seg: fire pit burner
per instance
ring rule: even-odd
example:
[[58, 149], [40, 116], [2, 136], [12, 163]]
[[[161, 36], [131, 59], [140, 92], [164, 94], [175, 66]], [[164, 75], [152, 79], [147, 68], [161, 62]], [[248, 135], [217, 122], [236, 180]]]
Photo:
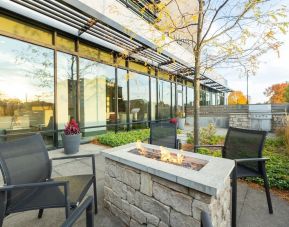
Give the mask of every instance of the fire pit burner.
[[198, 171], [204, 167], [207, 163], [207, 161], [201, 160], [199, 159], [186, 156], [183, 155], [183, 151], [182, 150], [178, 153], [174, 153], [167, 150], [163, 147], [160, 147], [160, 149], [154, 149], [146, 148], [142, 147], [139, 142], [136, 148], [129, 151], [131, 153], [142, 156], [152, 159], [161, 161], [179, 166]]

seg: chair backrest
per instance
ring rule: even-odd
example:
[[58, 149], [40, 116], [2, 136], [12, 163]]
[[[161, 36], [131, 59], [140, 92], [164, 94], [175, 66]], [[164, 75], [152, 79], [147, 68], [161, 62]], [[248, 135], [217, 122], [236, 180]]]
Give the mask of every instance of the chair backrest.
[[176, 124], [168, 122], [169, 121], [159, 121], [157, 122], [152, 122], [150, 125], [150, 144], [152, 144], [176, 149], [177, 147], [177, 131]]
[[[16, 140], [3, 143], [0, 143], [0, 162], [1, 170], [3, 175], [4, 181], [7, 185], [15, 185], [19, 184], [32, 183], [43, 182], [50, 178], [51, 174], [51, 164], [49, 158], [48, 153], [41, 135], [37, 134], [32, 136], [26, 137]], [[17, 192], [12, 191], [8, 193], [7, 198], [7, 205], [8, 207], [10, 202], [11, 204], [26, 195], [28, 191], [22, 190], [23, 191], [17, 190]]]
[[[232, 159], [253, 158], [261, 158], [265, 140], [266, 138], [267, 132], [247, 129], [243, 129], [230, 127], [228, 130], [225, 141], [223, 153], [224, 158]], [[253, 162], [249, 163], [241, 163], [245, 166], [254, 170], [258, 171], [260, 170], [259, 166], [257, 162]]]

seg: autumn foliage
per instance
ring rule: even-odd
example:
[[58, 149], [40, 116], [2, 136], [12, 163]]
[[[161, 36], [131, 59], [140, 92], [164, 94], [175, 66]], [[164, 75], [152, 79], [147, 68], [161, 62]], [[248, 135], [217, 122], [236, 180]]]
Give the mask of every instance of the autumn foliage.
[[286, 83], [275, 84], [265, 89], [264, 95], [268, 97], [269, 98], [268, 103], [277, 104], [283, 103], [286, 102], [285, 98], [285, 94], [286, 90], [289, 85], [289, 83], [288, 82], [284, 82]]
[[230, 105], [243, 104], [247, 104], [247, 100], [246, 96], [241, 92], [243, 91], [233, 91], [235, 92], [231, 92], [228, 97], [228, 104]]

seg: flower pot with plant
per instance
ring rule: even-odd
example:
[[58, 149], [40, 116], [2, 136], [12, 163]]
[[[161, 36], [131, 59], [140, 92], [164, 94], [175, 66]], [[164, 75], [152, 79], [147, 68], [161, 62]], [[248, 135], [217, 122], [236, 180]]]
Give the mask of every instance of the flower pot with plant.
[[183, 111], [178, 111], [177, 114], [177, 125], [178, 129], [184, 130], [185, 126], [185, 117], [184, 117], [185, 115]]
[[79, 150], [81, 134], [80, 129], [77, 123], [74, 118], [71, 118], [67, 125], [66, 125], [64, 130], [64, 134], [62, 134], [62, 137], [64, 149], [64, 153], [67, 154], [74, 154], [78, 152]]

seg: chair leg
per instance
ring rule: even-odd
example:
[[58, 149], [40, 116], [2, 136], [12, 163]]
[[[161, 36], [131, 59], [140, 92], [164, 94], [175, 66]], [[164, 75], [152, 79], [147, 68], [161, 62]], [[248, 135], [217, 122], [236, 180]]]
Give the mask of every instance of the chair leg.
[[38, 216], [39, 219], [42, 218], [43, 213], [44, 209], [39, 209]]
[[236, 170], [237, 172], [236, 166], [233, 171], [232, 178], [232, 221], [231, 225], [232, 227], [236, 227], [237, 225], [237, 219], [236, 221], [237, 215], [237, 175]]
[[97, 193], [96, 182], [96, 177], [94, 176], [93, 184], [94, 198], [95, 213], [96, 215], [98, 212], [97, 197]]
[[263, 173], [264, 187], [265, 189], [267, 200], [269, 211], [270, 214], [273, 214], [273, 210], [271, 198], [270, 193], [269, 184], [266, 172], [265, 166], [264, 166], [265, 164], [262, 165]]

